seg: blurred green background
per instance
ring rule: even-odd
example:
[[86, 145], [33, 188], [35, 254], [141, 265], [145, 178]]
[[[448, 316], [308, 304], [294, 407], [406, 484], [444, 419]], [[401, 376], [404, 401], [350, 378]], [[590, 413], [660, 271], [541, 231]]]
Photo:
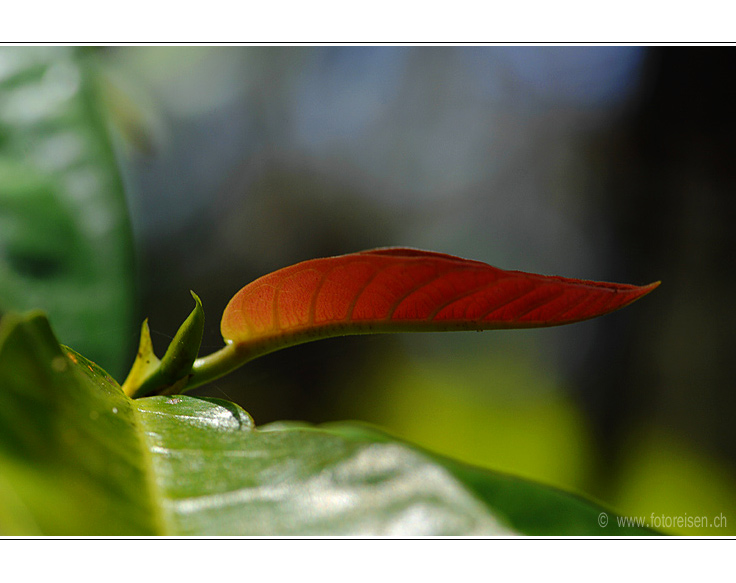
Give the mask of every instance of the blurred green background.
[[296, 347], [256, 361], [196, 393], [235, 400], [261, 424], [276, 420], [363, 420], [446, 455], [586, 493], [629, 515], [725, 518], [726, 528], [662, 528], [683, 534], [736, 534], [736, 397], [730, 357], [736, 344], [733, 267], [736, 178], [736, 51], [725, 48], [535, 47], [0, 47], [0, 311], [46, 308], [60, 340], [97, 362], [121, 381], [132, 362], [142, 318], [149, 317], [154, 343], [160, 355], [192, 307], [189, 288], [201, 296], [207, 317], [203, 354], [220, 348], [219, 316], [232, 294], [259, 275], [305, 259], [391, 245], [419, 247], [485, 261], [503, 268], [639, 284], [664, 281], [655, 293], [618, 314], [566, 327], [540, 330], [338, 338]]

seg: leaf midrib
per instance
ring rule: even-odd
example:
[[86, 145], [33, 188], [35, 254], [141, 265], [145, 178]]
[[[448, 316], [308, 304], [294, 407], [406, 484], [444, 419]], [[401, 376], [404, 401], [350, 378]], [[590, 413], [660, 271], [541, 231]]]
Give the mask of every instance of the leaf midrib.
[[169, 535], [174, 534], [173, 523], [168, 506], [165, 502], [167, 499], [157, 477], [157, 473], [154, 461], [154, 445], [148, 435], [141, 418], [141, 413], [135, 404], [135, 400], [126, 396], [133, 413], [134, 425], [134, 430], [141, 448], [141, 458], [143, 466], [147, 492], [153, 513], [152, 521], [157, 535]]

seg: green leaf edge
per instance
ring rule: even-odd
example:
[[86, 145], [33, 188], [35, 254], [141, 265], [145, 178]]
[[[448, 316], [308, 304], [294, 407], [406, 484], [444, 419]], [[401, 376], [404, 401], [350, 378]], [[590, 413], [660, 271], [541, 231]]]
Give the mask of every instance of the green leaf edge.
[[[116, 434], [114, 438], [101, 443], [87, 439], [82, 444], [98, 463], [116, 455], [116, 469], [132, 479], [113, 483], [111, 489], [101, 487], [99, 481], [86, 482], [88, 466], [59, 464], [56, 458], [46, 456], [31, 460], [15, 457], [12, 449], [5, 448], [0, 433], [0, 457], [15, 467], [35, 472], [34, 480], [46, 481], [51, 497], [62, 496], [61, 514], [75, 509], [83, 514], [111, 509], [110, 519], [117, 520], [116, 527], [127, 534], [148, 535], [164, 531], [165, 521], [160, 507], [152, 503], [160, 495], [150, 458], [145, 451], [147, 441], [132, 401], [123, 394], [119, 386], [104, 370], [75, 351], [59, 344], [44, 313], [38, 310], [23, 314], [7, 313], [0, 322], [0, 372], [4, 374], [19, 363], [2, 359], [18, 345], [28, 349], [34, 372], [49, 381], [41, 400], [36, 399], [34, 415], [41, 416], [43, 437], [52, 438], [46, 449], [51, 452], [65, 448], [64, 433], [75, 432], [76, 437], [86, 439], [84, 423], [94, 418], [95, 422], [120, 424], [131, 427], [132, 436], [121, 444], [117, 442], [122, 434]], [[112, 496], [131, 494], [130, 490], [134, 485], [137, 490], [133, 499], [135, 512], [124, 516], [117, 514], [118, 507], [108, 502]], [[80, 399], [88, 408], [83, 415], [75, 417], [80, 424], [69, 426], [65, 411], [72, 410], [75, 416]], [[12, 391], [12, 387], [7, 392], [9, 411], [0, 412], [0, 417], [13, 414], [13, 397], [22, 401], [29, 396]], [[128, 464], [130, 456], [126, 446], [140, 449], [138, 458], [145, 458], [134, 464]], [[50, 534], [80, 534], [69, 528], [56, 524]], [[65, 391], [66, 386], [82, 387], [93, 385], [96, 391]], [[92, 530], [84, 535], [105, 535], [109, 532]], [[24, 444], [20, 435], [20, 454]], [[5, 483], [6, 492], [12, 486]], [[79, 523], [86, 521], [83, 515]]]
[[[472, 465], [432, 451], [395, 435], [383, 428], [362, 421], [342, 422], [332, 422], [316, 425], [293, 421], [276, 422], [260, 427], [260, 431], [289, 430], [318, 431], [331, 433], [353, 440], [376, 442], [399, 443], [436, 461], [443, 468], [448, 471], [477, 496], [480, 501], [493, 512], [505, 518], [504, 522], [507, 526], [520, 532], [521, 536], [666, 536], [666, 534], [650, 528], [640, 527], [619, 527], [615, 520], [619, 513], [605, 504], [584, 494], [566, 490], [528, 478], [524, 478], [489, 468]], [[598, 527], [601, 532], [582, 534], [578, 531], [572, 531], [567, 533], [551, 532], [546, 528], [540, 528], [538, 520], [530, 521], [524, 520], [530, 516], [525, 513], [511, 515], [498, 504], [499, 499], [506, 498], [508, 503], [510, 488], [498, 489], [495, 497], [489, 497], [487, 492], [488, 481], [492, 481], [494, 485], [504, 482], [512, 482], [515, 488], [526, 491], [537, 499], [543, 493], [552, 497], [544, 502], [563, 501], [568, 508], [572, 505], [595, 514], [585, 518], [584, 523], [586, 527], [596, 523], [596, 515], [606, 512], [609, 524], [605, 527]], [[482, 487], [485, 479], [487, 488]], [[554, 504], [548, 504], [553, 511]]]

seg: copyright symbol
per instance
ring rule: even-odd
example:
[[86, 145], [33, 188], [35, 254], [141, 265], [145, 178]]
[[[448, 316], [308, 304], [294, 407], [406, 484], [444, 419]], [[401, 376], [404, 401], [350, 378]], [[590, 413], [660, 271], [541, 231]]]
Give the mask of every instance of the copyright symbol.
[[604, 528], [607, 526], [608, 522], [608, 515], [604, 512], [603, 512], [599, 514], [598, 521], [599, 526]]

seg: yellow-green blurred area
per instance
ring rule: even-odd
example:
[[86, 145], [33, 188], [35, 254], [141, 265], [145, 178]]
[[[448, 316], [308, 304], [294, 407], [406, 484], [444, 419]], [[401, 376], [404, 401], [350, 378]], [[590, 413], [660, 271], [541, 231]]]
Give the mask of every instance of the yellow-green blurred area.
[[[713, 535], [733, 534], [736, 530], [729, 518], [736, 503], [733, 472], [723, 462], [698, 449], [681, 437], [658, 426], [638, 428], [627, 435], [617, 489], [605, 487], [600, 491], [589, 481], [596, 464], [590, 424], [573, 401], [566, 396], [564, 388], [545, 378], [527, 357], [510, 355], [505, 359], [490, 358], [488, 362], [442, 363], [422, 360], [407, 367], [405, 363], [395, 363], [384, 373], [392, 379], [370, 395], [375, 412], [371, 420], [380, 425], [392, 428], [395, 433], [445, 455], [590, 496], [591, 492], [625, 516], [642, 517], [659, 530], [670, 534]], [[524, 394], [524, 387], [542, 387], [543, 394]], [[682, 517], [684, 526], [677, 528], [677, 517]], [[477, 395], [480, 387], [487, 390]]]
[[[219, 317], [231, 296], [252, 279], [302, 260], [381, 246], [411, 246], [467, 257], [510, 269], [637, 284], [663, 280], [656, 292], [626, 309], [594, 321], [544, 330], [338, 338], [301, 346], [261, 358], [196, 393], [237, 401], [261, 424], [285, 418], [317, 422], [352, 419], [378, 424], [396, 435], [452, 457], [548, 483], [598, 499], [628, 517], [658, 518], [660, 531], [682, 534], [736, 534], [736, 387], [731, 360], [736, 341], [735, 233], [736, 207], [736, 54], [732, 48], [554, 47], [140, 47], [72, 48], [0, 47], [0, 275], [0, 311], [45, 307], [61, 340], [118, 375], [132, 363], [141, 320], [148, 316], [155, 347], [160, 356], [191, 308], [190, 288], [201, 297], [207, 319], [202, 354], [220, 348]], [[116, 179], [123, 185], [134, 245], [121, 233], [129, 227], [116, 211]], [[693, 516], [720, 526], [692, 527]]]

